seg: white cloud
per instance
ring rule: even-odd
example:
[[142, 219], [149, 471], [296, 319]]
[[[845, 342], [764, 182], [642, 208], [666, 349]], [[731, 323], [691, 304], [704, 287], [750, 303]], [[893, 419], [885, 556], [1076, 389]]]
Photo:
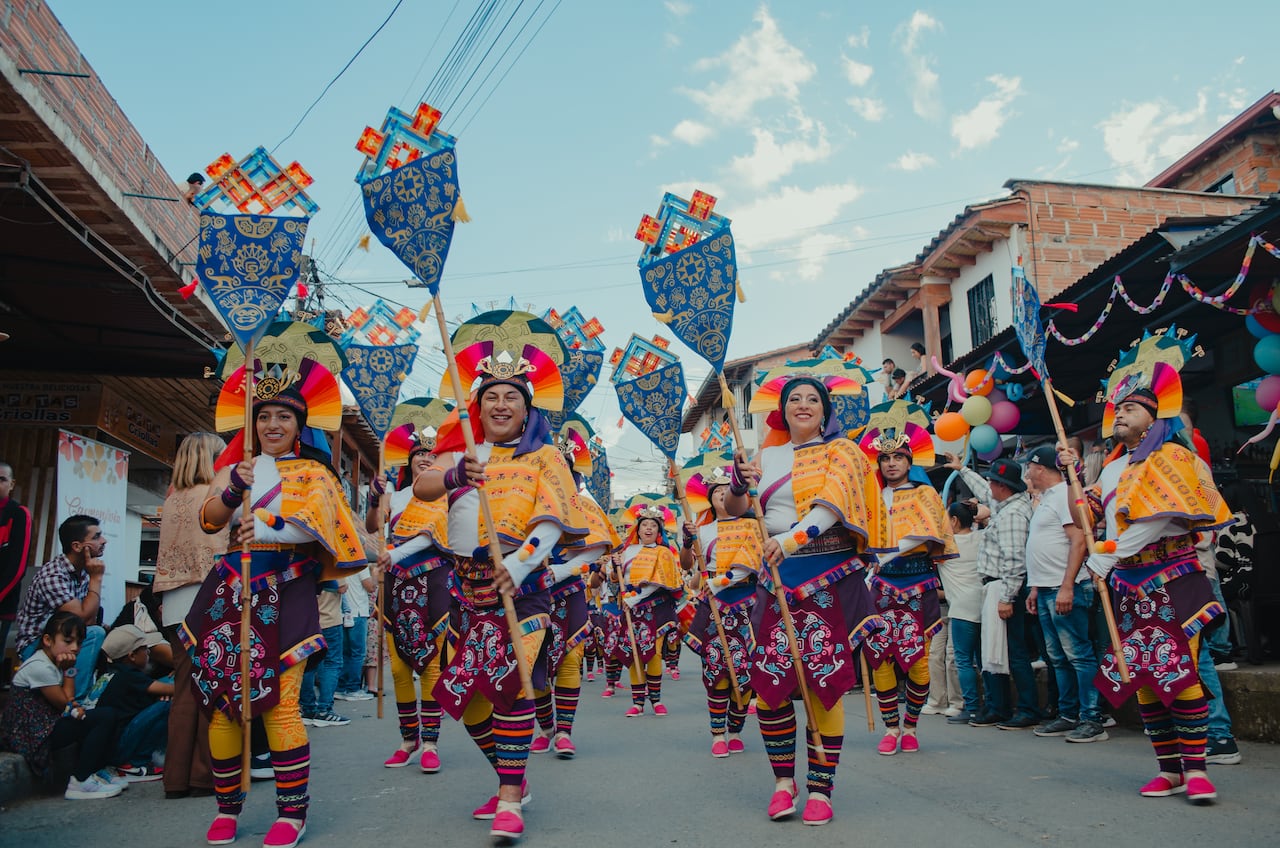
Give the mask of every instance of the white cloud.
[[693, 8], [689, 3], [678, 0], [666, 0], [664, 6], [668, 12], [677, 18], [684, 18], [692, 12]]
[[802, 239], [795, 248], [794, 256], [799, 262], [785, 270], [776, 270], [771, 272], [770, 276], [777, 280], [793, 279], [812, 280], [819, 278], [825, 268], [827, 258], [834, 249], [847, 246], [847, 240], [829, 233], [814, 233]]
[[692, 180], [693, 181], [683, 181], [667, 184], [659, 187], [659, 193], [665, 193], [669, 192], [684, 198], [690, 198], [694, 191], [700, 190], [717, 198], [724, 197], [724, 190], [722, 186], [713, 182]]
[[1208, 98], [1202, 90], [1197, 95], [1197, 105], [1179, 113], [1169, 104], [1162, 101], [1149, 101], [1121, 109], [1109, 116], [1098, 125], [1102, 131], [1104, 147], [1114, 166], [1120, 169], [1116, 180], [1123, 184], [1139, 184], [1145, 182], [1201, 141], [1213, 127], [1207, 126]]
[[652, 148], [662, 148], [670, 145], [670, 141], [662, 136], [655, 134], [650, 134], [650, 141]]
[[915, 172], [936, 164], [936, 160], [927, 154], [908, 151], [898, 158], [891, 166], [895, 169], [907, 172]]
[[682, 42], [680, 36], [675, 33], [668, 32], [663, 35], [664, 42], [664, 46], [669, 49], [673, 49], [679, 47]]
[[954, 116], [951, 123], [951, 135], [956, 140], [960, 151], [986, 146], [998, 137], [1001, 129], [1010, 116], [1009, 108], [1013, 100], [1021, 94], [1021, 77], [1007, 77], [997, 74], [986, 78], [996, 90], [985, 97], [970, 111]]
[[686, 144], [693, 146], [699, 145], [708, 139], [713, 135], [713, 130], [709, 126], [693, 120], [686, 119], [679, 122], [673, 129], [671, 134], [673, 138]]
[[926, 12], [917, 10], [908, 23], [900, 27], [897, 34], [901, 42], [901, 50], [908, 67], [908, 82], [914, 113], [929, 120], [942, 117], [939, 76], [933, 68], [935, 57], [920, 51], [921, 38], [924, 33], [943, 30], [941, 23]]
[[842, 57], [845, 73], [848, 80], [854, 87], [862, 87], [869, 81], [873, 73], [873, 67], [871, 66], [846, 57]]
[[754, 18], [759, 28], [742, 36], [722, 55], [697, 61], [694, 66], [697, 71], [708, 71], [723, 67], [727, 73], [722, 81], [711, 83], [701, 90], [685, 90], [686, 95], [718, 120], [733, 123], [749, 121], [756, 103], [777, 97], [793, 101], [798, 98], [799, 86], [814, 76], [816, 67], [802, 51], [787, 41], [765, 7], [761, 7]]
[[1074, 152], [1080, 147], [1080, 143], [1076, 140], [1065, 137], [1058, 143], [1056, 148], [1057, 152], [1066, 154]]
[[790, 186], [769, 195], [756, 198], [751, 204], [736, 209], [733, 216], [734, 228], [740, 261], [750, 264], [750, 249], [770, 248], [767, 258], [761, 257], [759, 264], [767, 266], [781, 261], [787, 263], [770, 270], [770, 276], [776, 280], [813, 279], [822, 273], [828, 255], [834, 247], [848, 244], [846, 239], [816, 230], [837, 220], [843, 209], [861, 196], [864, 190], [854, 182], [824, 185], [808, 190]]
[[864, 25], [859, 32], [848, 36], [846, 43], [850, 48], [863, 48], [869, 46], [869, 28]]
[[860, 117], [869, 122], [880, 122], [885, 116], [887, 110], [882, 100], [870, 97], [865, 98], [853, 97], [846, 101]]
[[795, 138], [779, 141], [772, 131], [758, 128], [751, 130], [755, 140], [754, 148], [750, 154], [734, 157], [729, 165], [730, 171], [752, 188], [763, 188], [788, 175], [797, 166], [826, 160], [831, 154], [832, 148], [826, 136], [825, 128], [800, 115], [797, 124], [800, 128]]

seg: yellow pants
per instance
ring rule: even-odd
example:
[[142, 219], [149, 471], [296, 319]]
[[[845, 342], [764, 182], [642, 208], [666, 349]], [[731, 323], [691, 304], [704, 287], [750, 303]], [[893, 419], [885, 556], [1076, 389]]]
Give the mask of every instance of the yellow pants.
[[644, 678], [638, 676], [636, 670], [637, 663], [633, 662], [628, 665], [630, 679], [633, 686], [643, 685], [647, 682], [645, 678], [660, 677], [663, 669], [662, 660], [660, 652], [655, 652], [655, 654], [643, 668], [645, 674]]
[[[412, 668], [407, 664], [396, 650], [389, 630], [386, 634], [386, 649], [389, 655], [395, 698], [398, 703], [405, 703], [418, 700], [418, 695], [415, 689]], [[441, 675], [441, 658], [447, 650], [447, 631], [440, 634], [436, 641], [438, 653], [433, 657], [426, 670], [420, 677], [418, 683], [422, 701], [434, 701], [433, 690]]]
[[[299, 705], [302, 679], [306, 662], [295, 665], [283, 672], [279, 681], [280, 697], [277, 705], [262, 715], [270, 747], [273, 751], [284, 751], [300, 747], [308, 742], [306, 729], [302, 722]], [[215, 711], [210, 723], [209, 736], [210, 751], [212, 756], [219, 759], [228, 759], [239, 756], [242, 749], [242, 725], [220, 711]]]

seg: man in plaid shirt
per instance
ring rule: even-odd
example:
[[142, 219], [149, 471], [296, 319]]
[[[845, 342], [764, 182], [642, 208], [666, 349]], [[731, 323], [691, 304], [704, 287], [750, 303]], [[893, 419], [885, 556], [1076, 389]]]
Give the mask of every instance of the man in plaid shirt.
[[[959, 470], [961, 478], [978, 499], [992, 509], [992, 517], [979, 548], [977, 566], [984, 584], [1000, 582], [998, 612], [1004, 622], [1008, 646], [1009, 675], [983, 671], [983, 684], [987, 706], [969, 724], [980, 727], [995, 726], [1005, 730], [1033, 729], [1039, 722], [1038, 691], [1026, 641], [1026, 601], [1027, 595], [1025, 553], [1033, 511], [1020, 463], [999, 458], [981, 475], [963, 466], [955, 456], [948, 454], [947, 467]], [[1010, 709], [1010, 677], [1017, 694], [1016, 709]]]
[[73, 515], [59, 526], [59, 537], [64, 552], [38, 569], [24, 597], [17, 616], [16, 648], [20, 660], [25, 662], [40, 646], [40, 635], [48, 619], [60, 609], [78, 615], [86, 623], [86, 635], [81, 644], [75, 668], [75, 699], [82, 700], [90, 690], [99, 650], [105, 638], [105, 630], [96, 624], [101, 602], [101, 587], [105, 566], [101, 557], [107, 543], [97, 519], [86, 515]]

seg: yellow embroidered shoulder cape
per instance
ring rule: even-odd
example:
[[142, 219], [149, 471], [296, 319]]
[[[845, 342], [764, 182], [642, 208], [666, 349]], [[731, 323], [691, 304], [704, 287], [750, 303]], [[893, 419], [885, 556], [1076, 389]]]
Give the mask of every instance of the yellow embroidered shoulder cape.
[[[1153, 451], [1144, 461], [1127, 465], [1120, 476], [1116, 491], [1116, 511], [1117, 529], [1121, 534], [1132, 523], [1160, 517], [1181, 519], [1190, 530], [1210, 530], [1229, 525], [1234, 522], [1229, 509], [1213, 483], [1208, 467], [1190, 450], [1178, 444], [1170, 442]], [[1120, 457], [1117, 461], [1127, 461], [1127, 457]]]
[[839, 438], [826, 443], [799, 447], [794, 452], [791, 483], [798, 516], [803, 517], [812, 507], [821, 505], [833, 510], [847, 529], [863, 538], [859, 548], [864, 548], [881, 520], [880, 488], [876, 476], [865, 455], [850, 440]]
[[627, 574], [627, 582], [635, 587], [643, 583], [651, 583], [678, 590], [683, 585], [679, 576], [679, 567], [674, 552], [667, 546], [659, 544], [643, 547], [630, 562]]
[[927, 542], [928, 553], [935, 558], [950, 558], [958, 555], [950, 523], [939, 494], [932, 486], [918, 485], [911, 488], [895, 490], [892, 506], [887, 514], [881, 509], [882, 520], [878, 526], [875, 547], [880, 550], [897, 550], [900, 540], [910, 537]]
[[447, 499], [443, 498], [432, 501], [425, 501], [413, 496], [396, 519], [392, 532], [393, 541], [397, 544], [403, 543], [419, 535], [427, 535], [435, 546], [447, 548]]
[[[552, 521], [562, 529], [560, 544], [573, 544], [588, 533], [588, 520], [583, 510], [571, 472], [561, 453], [550, 445], [515, 457], [513, 446], [494, 445], [486, 465], [484, 489], [489, 499], [498, 535], [505, 543], [517, 545], [523, 543], [531, 526], [542, 521]], [[482, 546], [489, 543], [482, 516], [479, 520], [478, 537]]]
[[716, 521], [717, 536], [714, 553], [714, 575], [725, 575], [732, 567], [742, 567], [758, 573], [763, 567], [763, 540], [758, 520], [746, 517]]
[[367, 564], [353, 516], [334, 477], [322, 464], [310, 459], [289, 459], [275, 461], [281, 481], [281, 510], [285, 521], [302, 529], [315, 539], [323, 551], [318, 557], [323, 566], [320, 580], [337, 579], [344, 571], [362, 568]]

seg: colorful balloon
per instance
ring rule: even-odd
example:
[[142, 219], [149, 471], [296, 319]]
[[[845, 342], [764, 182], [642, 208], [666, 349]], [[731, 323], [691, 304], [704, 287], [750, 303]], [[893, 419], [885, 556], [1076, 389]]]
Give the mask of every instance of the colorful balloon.
[[1017, 426], [1020, 420], [1020, 410], [1017, 405], [1009, 401], [1005, 400], [993, 404], [991, 414], [988, 423], [1001, 434], [1009, 433]]
[[1271, 335], [1261, 339], [1256, 343], [1253, 353], [1255, 361], [1260, 368], [1270, 374], [1280, 374], [1280, 335]]
[[963, 439], [965, 435], [969, 433], [970, 426], [960, 413], [954, 412], [945, 412], [934, 421], [934, 432], [938, 439], [948, 442], [957, 441]]
[[1004, 388], [996, 387], [986, 394], [987, 399], [993, 404], [993, 406], [1003, 401], [1009, 400]]
[[1280, 405], [1280, 375], [1271, 375], [1262, 380], [1256, 390], [1255, 398], [1260, 408], [1266, 411], [1273, 411]]
[[[960, 408], [960, 414], [969, 425], [975, 426], [986, 424], [991, 415], [992, 405], [983, 395], [973, 395], [966, 399]], [[1276, 338], [1280, 341], [1280, 335]]]
[[994, 449], [988, 452], [980, 453], [977, 454], [978, 458], [983, 461], [989, 462], [993, 461], [1001, 456], [1003, 452], [1003, 443], [998, 441]]
[[988, 424], [983, 424], [973, 427], [970, 436], [970, 444], [975, 452], [980, 455], [996, 449], [1001, 444], [1000, 435], [995, 429]]
[[1273, 333], [1270, 330], [1263, 326], [1255, 315], [1250, 314], [1245, 317], [1245, 322], [1248, 332], [1256, 338], [1261, 339]]
[[964, 380], [964, 384], [967, 391], [972, 395], [985, 396], [991, 392], [994, 387], [994, 380], [988, 380], [988, 372], [984, 369], [974, 369], [966, 374]]
[[1005, 387], [1005, 392], [1008, 400], [1012, 402], [1017, 402], [1022, 400], [1025, 396], [1025, 390], [1023, 385], [1019, 383], [1007, 383]]

